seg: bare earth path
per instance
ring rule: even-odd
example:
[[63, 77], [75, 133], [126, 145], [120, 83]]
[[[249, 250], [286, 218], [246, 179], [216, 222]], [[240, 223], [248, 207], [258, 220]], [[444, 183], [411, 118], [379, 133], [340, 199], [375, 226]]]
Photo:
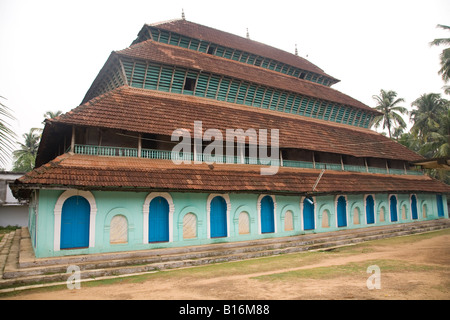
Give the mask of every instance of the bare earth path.
[[[219, 265], [160, 272], [138, 278], [123, 279], [110, 284], [93, 285], [82, 282], [80, 290], [70, 290], [66, 288], [55, 290], [22, 292], [15, 296], [5, 297], [0, 299], [162, 299], [180, 299], [197, 300], [220, 299], [226, 300], [235, 299], [404, 299], [450, 299], [450, 231], [444, 231], [432, 236], [416, 236], [413, 241], [405, 237], [394, 240], [378, 241], [357, 246], [344, 248], [331, 252], [322, 252], [298, 254], [251, 260], [244, 263], [234, 262]], [[380, 268], [381, 289], [368, 290], [366, 283], [368, 278], [367, 267], [376, 263]]]

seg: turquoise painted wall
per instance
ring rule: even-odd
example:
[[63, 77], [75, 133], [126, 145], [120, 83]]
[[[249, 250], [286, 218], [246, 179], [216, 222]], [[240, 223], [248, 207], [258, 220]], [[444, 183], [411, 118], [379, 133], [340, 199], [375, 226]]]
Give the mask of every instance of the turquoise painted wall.
[[[37, 257], [42, 257], [148, 249], [157, 248], [196, 245], [221, 242], [228, 242], [273, 237], [288, 236], [300, 234], [332, 231], [344, 229], [391, 224], [389, 198], [389, 194], [372, 194], [375, 200], [375, 224], [366, 224], [365, 195], [345, 195], [347, 202], [347, 226], [338, 228], [336, 218], [336, 200], [338, 196], [331, 195], [314, 197], [315, 209], [315, 230], [304, 231], [302, 218], [303, 196], [275, 196], [275, 218], [276, 232], [268, 234], [260, 234], [258, 202], [259, 194], [229, 194], [228, 237], [212, 239], [208, 237], [208, 220], [207, 205], [209, 194], [203, 193], [184, 193], [178, 192], [170, 193], [173, 203], [172, 241], [164, 243], [144, 243], [144, 219], [143, 208], [145, 200], [149, 193], [143, 192], [118, 192], [92, 191], [97, 209], [94, 234], [95, 246], [83, 249], [65, 250], [54, 250], [55, 232], [54, 233], [55, 219], [54, 211], [59, 197], [63, 194], [64, 190], [41, 190], [31, 200], [29, 220], [29, 227], [32, 241]], [[438, 219], [437, 211], [436, 194], [416, 194], [418, 209], [418, 221]], [[117, 214], [126, 217], [128, 230], [127, 243], [110, 244], [111, 219]], [[397, 194], [398, 223], [413, 222], [411, 215], [410, 194]], [[196, 218], [196, 237], [189, 239], [183, 239], [183, 217], [192, 212]], [[249, 218], [249, 234], [239, 234], [239, 214], [246, 212]], [[293, 230], [285, 231], [285, 224], [289, 219], [292, 214]], [[445, 194], [443, 197], [445, 218], [449, 218]]]

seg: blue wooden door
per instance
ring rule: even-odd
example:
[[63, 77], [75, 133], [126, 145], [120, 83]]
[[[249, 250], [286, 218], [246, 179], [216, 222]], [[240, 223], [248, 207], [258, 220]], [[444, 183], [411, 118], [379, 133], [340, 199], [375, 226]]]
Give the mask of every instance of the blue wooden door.
[[374, 200], [372, 196], [370, 194], [366, 199], [366, 218], [367, 224], [372, 224], [375, 222], [374, 213]]
[[437, 206], [438, 210], [438, 217], [442, 217], [444, 216], [444, 212], [443, 201], [442, 195], [436, 195]]
[[390, 210], [391, 222], [396, 222], [398, 220], [397, 213], [397, 200], [396, 196], [391, 196], [390, 199]]
[[89, 238], [90, 216], [90, 204], [84, 197], [78, 196], [72, 196], [65, 201], [62, 208], [61, 221], [60, 249], [65, 249], [84, 248], [89, 247]]
[[274, 220], [274, 204], [272, 198], [269, 196], [265, 196], [261, 201], [261, 233], [271, 233], [275, 231]]
[[304, 226], [304, 230], [312, 230], [315, 228], [314, 213], [314, 206], [313, 199], [309, 198], [305, 198], [304, 202], [303, 203], [303, 214]]
[[417, 201], [417, 200], [415, 195], [412, 195], [411, 198], [411, 205], [412, 215], [412, 219], [418, 219]]
[[223, 197], [217, 196], [211, 201], [210, 208], [210, 238], [227, 237], [227, 213], [226, 215], [227, 207], [226, 202]]
[[149, 215], [149, 242], [169, 242], [169, 205], [166, 199], [162, 197], [157, 197], [152, 200], [150, 204]]
[[337, 208], [337, 223], [338, 227], [342, 227], [347, 226], [346, 206], [346, 200], [344, 196], [340, 196], [338, 199]]

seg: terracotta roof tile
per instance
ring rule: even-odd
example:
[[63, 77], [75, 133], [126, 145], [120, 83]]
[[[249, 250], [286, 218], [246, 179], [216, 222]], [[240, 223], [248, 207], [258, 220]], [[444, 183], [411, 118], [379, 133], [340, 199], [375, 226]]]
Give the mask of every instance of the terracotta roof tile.
[[371, 130], [294, 115], [283, 114], [279, 112], [221, 102], [212, 101], [208, 99], [132, 88], [125, 86], [98, 97], [80, 106], [50, 122], [59, 123], [120, 129], [136, 132], [159, 134], [171, 136], [174, 129], [183, 128], [193, 131], [194, 121], [202, 121], [203, 130], [212, 128], [221, 130], [225, 137], [225, 129], [274, 129], [279, 129], [280, 147], [287, 148], [294, 148], [349, 155], [357, 157], [367, 157], [395, 159], [411, 161], [424, 159], [405, 147]]
[[227, 76], [271, 87], [289, 91], [320, 99], [355, 107], [361, 109], [374, 113], [378, 112], [357, 100], [335, 89], [319, 84], [305, 80], [300, 79], [274, 71], [219, 57], [208, 54], [161, 43], [150, 40], [148, 40], [117, 52], [120, 55], [150, 61], [189, 68]]
[[314, 72], [318, 74], [326, 76], [336, 81], [340, 81], [327, 74], [320, 68], [309, 61], [303, 58], [282, 50], [257, 41], [249, 39], [196, 23], [191, 22], [183, 19], [175, 19], [172, 20], [148, 25], [161, 29], [166, 30], [190, 37], [207, 41], [230, 48], [236, 49], [282, 62], [299, 68], [305, 70]]
[[[207, 164], [186, 164], [176, 165], [169, 160], [79, 155], [64, 154], [45, 165], [26, 174], [15, 182], [11, 189], [19, 189], [40, 186], [56, 186], [108, 190], [167, 190], [212, 192], [213, 191], [236, 192], [264, 192], [288, 194], [300, 194], [313, 193], [313, 188], [321, 170], [280, 167], [276, 175], [260, 175], [261, 166], [249, 165], [215, 164], [212, 170]], [[325, 171], [315, 190], [315, 194], [332, 193], [410, 192], [417, 192], [450, 193], [450, 186], [426, 176], [390, 175], [329, 171]]]

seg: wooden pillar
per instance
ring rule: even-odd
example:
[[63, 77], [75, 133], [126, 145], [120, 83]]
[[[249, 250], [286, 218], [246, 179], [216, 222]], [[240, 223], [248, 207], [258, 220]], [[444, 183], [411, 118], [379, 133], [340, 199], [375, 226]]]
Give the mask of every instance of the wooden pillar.
[[315, 161], [314, 150], [312, 153], [313, 166], [314, 170], [316, 166], [315, 165]]
[[138, 157], [141, 157], [141, 152], [142, 140], [142, 136], [143, 135], [139, 134], [138, 139]]
[[74, 152], [75, 140], [75, 126], [72, 126], [72, 130], [71, 145], [70, 152], [72, 153]]

